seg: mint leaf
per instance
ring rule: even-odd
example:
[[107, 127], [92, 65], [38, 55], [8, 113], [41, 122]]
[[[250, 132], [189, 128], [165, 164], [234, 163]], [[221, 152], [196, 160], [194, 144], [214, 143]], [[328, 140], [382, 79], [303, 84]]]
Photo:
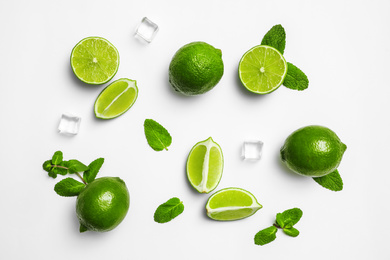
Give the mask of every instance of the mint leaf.
[[295, 90], [301, 91], [307, 89], [309, 84], [309, 81], [307, 77], [304, 72], [290, 62], [287, 62], [288, 67], [287, 74], [284, 80], [283, 85], [288, 88]]
[[299, 221], [303, 214], [302, 210], [301, 210], [298, 208], [292, 208], [276, 215], [276, 224], [280, 227], [284, 229], [285, 228], [290, 228], [294, 225]]
[[293, 237], [297, 237], [299, 235], [299, 231], [293, 227], [289, 227], [291, 228], [285, 228], [283, 229], [284, 233], [288, 235]]
[[85, 188], [85, 184], [82, 183], [73, 179], [74, 178], [66, 178], [57, 183], [54, 188], [55, 191], [58, 195], [68, 197], [72, 196], [76, 196]]
[[179, 215], [184, 211], [184, 206], [182, 202], [179, 198], [175, 197], [170, 199], [166, 202], [160, 205], [156, 210], [154, 214], [154, 221], [158, 223], [165, 223], [170, 221]]
[[313, 179], [319, 184], [325, 188], [326, 188], [333, 191], [341, 191], [343, 188], [343, 182], [341, 177], [337, 169], [336, 170], [324, 176], [320, 177], [314, 177]]
[[63, 153], [60, 151], [56, 151], [53, 156], [51, 162], [52, 160], [52, 164], [54, 165], [57, 165], [61, 163], [63, 160]]
[[283, 55], [284, 51], [286, 43], [286, 34], [284, 28], [279, 24], [274, 26], [266, 33], [261, 42], [261, 45], [267, 45], [276, 48]]
[[88, 167], [79, 161], [77, 160], [70, 160], [66, 162], [67, 168], [68, 168], [70, 173], [82, 172], [88, 170]]
[[51, 160], [48, 160], [44, 162], [42, 166], [43, 168], [46, 172], [50, 172], [52, 168], [52, 165]]
[[66, 175], [68, 172], [69, 171], [65, 168], [62, 168], [55, 166], [54, 165], [51, 171], [52, 172], [56, 174], [56, 175], [58, 174], [62, 175]]
[[155, 121], [151, 119], [146, 119], [144, 122], [144, 129], [146, 138], [148, 143], [150, 147], [156, 151], [160, 151], [164, 149], [168, 151], [167, 147], [169, 147], [172, 141], [172, 138], [167, 130], [161, 125]]
[[104, 162], [104, 158], [99, 158], [95, 160], [88, 165], [88, 170], [86, 170], [83, 174], [83, 179], [88, 183], [92, 182], [96, 177], [101, 167]]
[[272, 226], [262, 230], [257, 233], [256, 234], [254, 238], [254, 243], [257, 245], [264, 245], [269, 243], [275, 240], [276, 239], [276, 235], [277, 229], [275, 226]]

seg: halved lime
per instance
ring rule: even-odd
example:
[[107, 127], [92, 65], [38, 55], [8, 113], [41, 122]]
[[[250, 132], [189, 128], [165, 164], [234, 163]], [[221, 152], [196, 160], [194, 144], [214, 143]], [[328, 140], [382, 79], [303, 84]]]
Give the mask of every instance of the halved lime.
[[138, 89], [135, 80], [131, 80], [126, 78], [122, 78], [113, 82], [104, 89], [99, 95], [95, 102], [94, 108], [95, 116], [101, 119], [111, 119], [117, 117], [121, 115], [131, 108], [138, 96]]
[[258, 45], [246, 52], [241, 59], [239, 65], [239, 77], [243, 85], [251, 92], [259, 94], [267, 94], [277, 89], [282, 84], [287, 73], [287, 62], [281, 53], [275, 48], [265, 45]]
[[225, 221], [242, 219], [248, 217], [252, 215], [262, 208], [262, 205], [258, 203], [255, 197], [250, 192], [240, 188], [231, 187], [223, 189], [213, 194], [208, 200], [206, 206], [207, 216], [215, 220]]
[[209, 138], [194, 145], [194, 146], [191, 150], [187, 159], [187, 164], [186, 166], [188, 179], [191, 184], [198, 192], [203, 193], [208, 193], [215, 189], [219, 183], [222, 176], [223, 168], [223, 162], [224, 162], [221, 148], [211, 137]]
[[107, 82], [113, 78], [117, 71], [119, 66], [119, 54], [116, 48], [106, 39], [99, 37], [87, 37], [80, 41], [73, 49], [71, 55], [71, 67], [76, 76], [82, 81], [88, 84], [102, 84]]

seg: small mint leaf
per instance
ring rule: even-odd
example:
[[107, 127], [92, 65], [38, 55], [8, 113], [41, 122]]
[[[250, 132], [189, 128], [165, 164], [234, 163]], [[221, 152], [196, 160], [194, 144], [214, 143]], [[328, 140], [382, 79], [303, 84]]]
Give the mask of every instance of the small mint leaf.
[[286, 43], [286, 34], [284, 28], [279, 24], [274, 26], [264, 35], [264, 36], [261, 42], [261, 45], [267, 45], [273, 47], [279, 51], [283, 55]]
[[261, 245], [261, 246], [269, 243], [275, 240], [276, 239], [276, 235], [277, 229], [275, 226], [272, 226], [262, 230], [257, 233], [256, 234], [254, 238], [254, 243], [257, 245]]
[[172, 142], [172, 138], [168, 131], [161, 125], [155, 121], [151, 119], [146, 119], [144, 122], [144, 128], [145, 136], [149, 145], [153, 150], [158, 151], [162, 151], [163, 149], [168, 150], [167, 148], [171, 145]]
[[67, 166], [69, 170], [70, 173], [82, 172], [88, 170], [88, 167], [79, 161], [77, 160], [71, 160], [67, 161]]
[[49, 176], [55, 179], [57, 177], [57, 173], [55, 171], [51, 170], [48, 172], [48, 176]]
[[53, 156], [52, 159], [52, 164], [55, 165], [59, 165], [63, 160], [63, 153], [60, 151], [56, 151]]
[[42, 166], [43, 168], [46, 172], [50, 172], [52, 168], [52, 165], [51, 160], [48, 160], [44, 162]]
[[55, 173], [56, 174], [65, 175], [69, 172], [68, 171], [67, 169], [55, 166], [54, 166], [51, 171]]
[[341, 177], [337, 169], [336, 170], [324, 176], [320, 177], [314, 177], [313, 179], [319, 184], [325, 188], [326, 188], [333, 191], [341, 191], [343, 188], [343, 182]]
[[298, 208], [292, 208], [276, 215], [276, 224], [280, 226], [282, 228], [290, 228], [294, 225], [299, 221], [303, 214], [302, 210], [301, 210]]
[[297, 237], [299, 235], [299, 231], [293, 227], [289, 227], [291, 228], [285, 228], [283, 229], [284, 233], [288, 235], [293, 237]]
[[73, 179], [74, 178], [66, 178], [57, 183], [54, 188], [55, 191], [58, 195], [68, 197], [72, 196], [76, 196], [85, 188], [85, 184], [82, 183]]
[[184, 206], [182, 202], [179, 198], [174, 197], [170, 199], [166, 202], [160, 205], [156, 210], [154, 214], [154, 221], [158, 223], [165, 223], [170, 221], [179, 215], [184, 211]]
[[290, 62], [287, 62], [288, 67], [286, 76], [283, 83], [284, 86], [293, 90], [296, 90], [301, 91], [307, 89], [309, 84], [309, 81], [307, 77], [304, 72]]
[[95, 160], [88, 165], [88, 170], [84, 171], [83, 175], [83, 179], [88, 183], [91, 183], [96, 177], [101, 167], [104, 162], [104, 158], [99, 158]]

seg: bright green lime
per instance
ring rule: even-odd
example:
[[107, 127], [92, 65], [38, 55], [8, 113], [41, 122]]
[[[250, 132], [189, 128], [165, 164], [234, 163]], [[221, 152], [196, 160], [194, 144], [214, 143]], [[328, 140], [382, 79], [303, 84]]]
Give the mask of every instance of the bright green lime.
[[247, 191], [243, 189], [237, 188], [225, 188], [213, 194], [208, 200], [206, 206], [207, 215], [212, 219], [217, 220], [225, 221], [232, 220], [236, 220], [248, 217], [252, 215], [262, 208], [262, 205], [258, 203], [254, 195]]
[[223, 75], [224, 69], [221, 50], [214, 47], [204, 42], [192, 42], [182, 47], [176, 52], [171, 61], [169, 68], [169, 81], [171, 85], [176, 91], [189, 96], [202, 94], [212, 89], [219, 82]]
[[98, 97], [95, 102], [94, 108], [95, 116], [101, 119], [111, 119], [117, 117], [121, 115], [131, 108], [138, 96], [138, 89], [135, 80], [125, 79], [127, 78], [123, 78], [117, 80], [113, 82], [102, 91]]
[[112, 230], [120, 224], [125, 217], [128, 211], [130, 202], [130, 198], [128, 190], [124, 181], [117, 177], [102, 177], [95, 180], [88, 184], [84, 190], [78, 195], [76, 205], [76, 212], [81, 226], [80, 230], [85, 229], [84, 230], [103, 232]]
[[242, 57], [239, 64], [239, 77], [243, 85], [250, 91], [257, 94], [267, 94], [277, 89], [282, 84], [287, 73], [287, 62], [281, 53], [276, 49], [272, 47], [264, 45], [258, 45], [246, 52]]
[[222, 176], [224, 162], [221, 148], [211, 137], [194, 145], [189, 154], [187, 160], [186, 171], [187, 169], [187, 176], [190, 183], [198, 192], [203, 193], [208, 193], [215, 189], [219, 183]]
[[73, 49], [71, 55], [71, 66], [74, 73], [81, 81], [90, 84], [102, 84], [107, 82], [113, 78], [117, 71], [119, 66], [119, 54], [115, 46], [105, 39], [100, 37], [87, 37], [80, 41]]
[[305, 176], [318, 177], [326, 175], [336, 170], [340, 163], [343, 155], [347, 147], [331, 129], [322, 126], [310, 125], [299, 129], [295, 131], [286, 139], [284, 144], [280, 151], [282, 161], [294, 172]]

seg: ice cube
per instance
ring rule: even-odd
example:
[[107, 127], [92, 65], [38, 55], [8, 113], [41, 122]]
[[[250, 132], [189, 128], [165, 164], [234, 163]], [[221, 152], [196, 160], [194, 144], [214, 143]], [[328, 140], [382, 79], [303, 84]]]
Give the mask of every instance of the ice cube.
[[261, 159], [263, 144], [263, 142], [261, 141], [246, 141], [243, 143], [242, 150], [242, 157], [244, 160], [253, 161], [257, 161]]
[[149, 43], [152, 41], [156, 34], [159, 28], [158, 28], [157, 24], [154, 23], [146, 17], [144, 17], [136, 30], [135, 35], [135, 37]]
[[80, 117], [75, 116], [67, 114], [62, 114], [59, 125], [58, 129], [59, 131], [59, 133], [67, 135], [75, 135], [78, 133], [81, 119]]

